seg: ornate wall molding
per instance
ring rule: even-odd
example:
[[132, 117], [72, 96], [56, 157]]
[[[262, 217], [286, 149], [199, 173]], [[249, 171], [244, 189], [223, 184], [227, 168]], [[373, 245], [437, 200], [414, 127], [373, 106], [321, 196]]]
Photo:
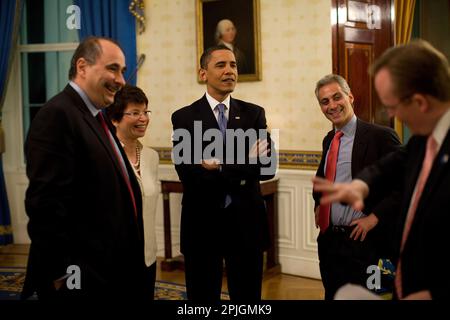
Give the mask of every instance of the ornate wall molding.
[[[317, 170], [319, 164], [321, 159], [321, 151], [312, 151], [290, 150], [279, 150], [279, 167], [282, 169], [292, 169], [313, 170]], [[161, 164], [172, 164], [171, 156], [171, 152], [172, 148], [168, 147], [153, 147], [159, 154]]]

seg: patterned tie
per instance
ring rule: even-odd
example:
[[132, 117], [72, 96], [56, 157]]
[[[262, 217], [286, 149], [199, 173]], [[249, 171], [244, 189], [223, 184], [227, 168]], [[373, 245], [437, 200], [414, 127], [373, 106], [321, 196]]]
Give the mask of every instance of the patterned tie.
[[[225, 115], [225, 108], [226, 108], [225, 104], [221, 103], [216, 106], [216, 108], [219, 112], [218, 119], [218, 124], [223, 137], [223, 140], [225, 143], [226, 139], [227, 117], [226, 119]], [[226, 208], [230, 205], [232, 201], [231, 196], [227, 194], [225, 198], [224, 207], [225, 208]]]
[[[337, 131], [331, 143], [331, 146], [328, 153], [325, 175], [327, 180], [334, 182], [336, 173], [336, 169], [338, 157], [340, 143], [340, 139], [343, 135], [343, 131]], [[330, 218], [331, 204], [324, 205], [320, 205], [319, 210], [319, 220], [320, 232], [323, 233], [326, 231], [329, 225]]]
[[397, 270], [395, 280], [395, 286], [397, 295], [399, 299], [403, 298], [402, 283], [401, 260], [401, 254], [404, 248], [405, 243], [409, 234], [410, 230], [417, 208], [420, 198], [427, 180], [433, 164], [434, 159], [436, 156], [438, 150], [438, 146], [436, 141], [432, 135], [430, 135], [427, 140], [426, 151], [425, 157], [423, 161], [422, 167], [416, 185], [415, 191], [412, 197], [410, 206], [408, 211], [402, 236], [399, 261], [397, 265]]
[[226, 106], [223, 104], [221, 103], [216, 106], [216, 108], [219, 112], [218, 119], [218, 124], [221, 131], [224, 140], [225, 142], [227, 123], [227, 119], [225, 116], [225, 110]]
[[128, 188], [133, 205], [134, 209], [134, 216], [136, 220], [137, 218], [137, 209], [133, 191], [131, 185], [126, 167], [125, 166], [124, 160], [122, 156], [121, 156], [116, 148], [117, 148], [116, 144], [109, 130], [105, 120], [103, 116], [102, 111], [100, 111], [97, 116], [97, 119], [100, 123], [107, 137], [118, 161], [120, 165], [121, 171], [122, 174], [125, 180], [127, 187]]

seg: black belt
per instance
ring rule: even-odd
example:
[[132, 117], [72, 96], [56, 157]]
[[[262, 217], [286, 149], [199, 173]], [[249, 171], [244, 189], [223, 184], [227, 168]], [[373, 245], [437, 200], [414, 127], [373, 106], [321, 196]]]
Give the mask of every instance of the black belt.
[[332, 225], [334, 226], [330, 226], [330, 228], [331, 232], [336, 233], [341, 233], [350, 234], [353, 229], [354, 229], [355, 225], [351, 226], [338, 226]]

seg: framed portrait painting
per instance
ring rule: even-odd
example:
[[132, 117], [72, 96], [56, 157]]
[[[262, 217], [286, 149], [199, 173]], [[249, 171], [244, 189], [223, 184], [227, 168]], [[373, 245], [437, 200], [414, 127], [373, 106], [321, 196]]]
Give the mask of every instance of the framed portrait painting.
[[261, 56], [260, 37], [259, 0], [197, 0], [197, 63], [199, 68], [199, 59], [204, 50], [212, 46], [222, 44], [230, 48], [234, 52], [237, 63], [239, 76], [237, 81], [254, 81], [261, 80]]

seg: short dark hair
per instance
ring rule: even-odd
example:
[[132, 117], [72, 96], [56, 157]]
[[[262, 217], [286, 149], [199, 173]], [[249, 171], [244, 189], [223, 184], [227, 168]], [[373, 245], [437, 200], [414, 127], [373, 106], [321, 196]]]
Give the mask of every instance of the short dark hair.
[[143, 90], [138, 87], [127, 84], [115, 94], [114, 101], [110, 106], [106, 108], [106, 112], [109, 118], [118, 122], [122, 120], [124, 111], [129, 103], [135, 103], [139, 104], [143, 103], [148, 107], [148, 100]]
[[233, 52], [231, 49], [224, 45], [216, 45], [218, 46], [213, 46], [206, 49], [203, 53], [200, 59], [200, 67], [203, 69], [207, 69], [207, 66], [211, 58], [212, 52], [219, 50], [227, 50]]
[[423, 40], [414, 40], [406, 44], [393, 47], [384, 52], [380, 58], [370, 67], [369, 72], [374, 76], [382, 69], [386, 68], [392, 77], [394, 94], [400, 99], [406, 99], [416, 93], [425, 94], [432, 96], [438, 100], [445, 102], [450, 100], [450, 70], [449, 63], [446, 57], [429, 43]]
[[91, 65], [95, 64], [96, 60], [102, 53], [102, 48], [100, 42], [100, 40], [108, 41], [113, 43], [121, 48], [117, 41], [105, 37], [89, 36], [82, 41], [78, 46], [75, 51], [72, 57], [68, 76], [69, 80], [73, 80], [76, 76], [77, 72], [76, 66], [77, 62], [80, 58], [83, 58]]

